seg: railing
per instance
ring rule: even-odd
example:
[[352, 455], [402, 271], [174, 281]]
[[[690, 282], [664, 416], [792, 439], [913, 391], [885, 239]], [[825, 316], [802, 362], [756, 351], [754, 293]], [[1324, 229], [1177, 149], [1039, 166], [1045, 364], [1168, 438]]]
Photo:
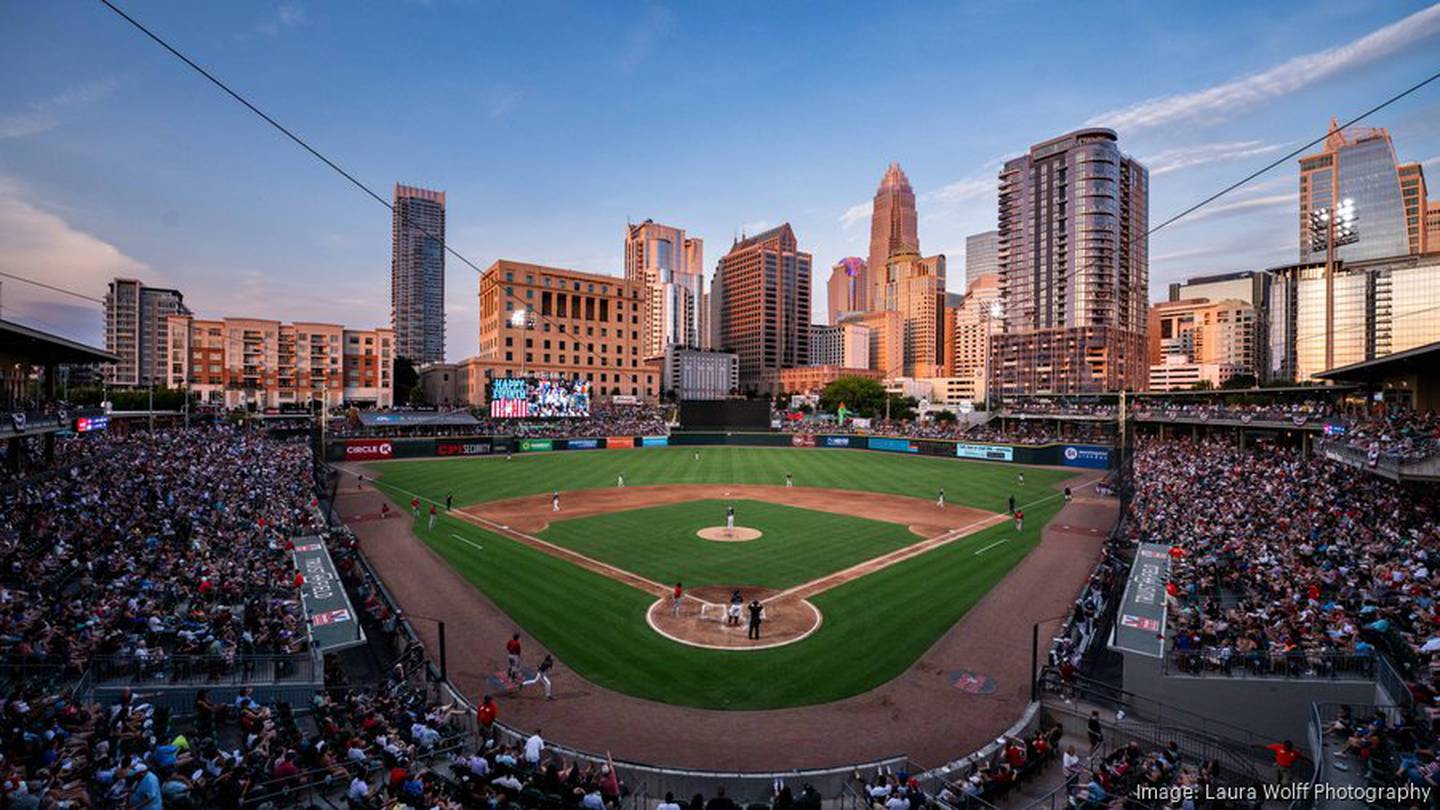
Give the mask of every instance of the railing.
[[[292, 776], [255, 783], [249, 789], [243, 802], [242, 807], [254, 807], [269, 803], [285, 806], [300, 806], [303, 799], [320, 799], [328, 802], [323, 794], [337, 788], [342, 789], [357, 775], [367, 777], [384, 770], [380, 760], [369, 760], [362, 763], [351, 761], [337, 761], [333, 767], [311, 769]], [[453, 733], [443, 737], [435, 747], [421, 752], [415, 759], [419, 762], [433, 764], [448, 755], [454, 754], [464, 749], [469, 741], [468, 735]], [[337, 771], [344, 772], [341, 778]], [[316, 796], [318, 790], [322, 795]]]
[[136, 656], [129, 654], [95, 656], [91, 661], [89, 673], [92, 687], [109, 687], [125, 685], [162, 686], [251, 686], [323, 682], [323, 668], [317, 654], [308, 652], [297, 654]]
[[1432, 479], [1440, 478], [1440, 453], [1417, 459], [1405, 459], [1382, 452], [1375, 453], [1334, 440], [1317, 439], [1315, 443], [1316, 451], [1332, 461], [1374, 473], [1393, 480], [1404, 478]]
[[1171, 647], [1164, 657], [1163, 670], [1165, 674], [1205, 677], [1313, 679], [1347, 679], [1376, 680], [1379, 665], [1376, 653], [1334, 653], [1310, 651], [1258, 651], [1242, 653], [1225, 648], [1208, 647], [1188, 650]]

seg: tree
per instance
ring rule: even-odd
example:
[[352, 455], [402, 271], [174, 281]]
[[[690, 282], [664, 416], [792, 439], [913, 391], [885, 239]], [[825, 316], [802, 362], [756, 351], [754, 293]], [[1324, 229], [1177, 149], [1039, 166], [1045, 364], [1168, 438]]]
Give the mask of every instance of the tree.
[[946, 410], [932, 411], [932, 416], [936, 422], [953, 423], [957, 421], [957, 416], [954, 412]]
[[869, 418], [884, 414], [885, 391], [881, 383], [871, 378], [856, 376], [843, 376], [828, 384], [820, 396], [820, 406], [822, 411], [834, 413], [842, 402], [853, 415]]
[[1190, 390], [1199, 391], [1205, 391], [1214, 390], [1215, 387], [1212, 381], [1208, 379], [1201, 379], [1194, 384]]
[[427, 397], [423, 386], [417, 385], [413, 385], [408, 392], [406, 396], [406, 403], [411, 406], [424, 406], [430, 404]]
[[412, 389], [418, 386], [419, 376], [412, 361], [402, 356], [396, 355], [393, 362], [392, 378], [394, 382], [394, 392], [393, 401], [397, 403], [410, 402]]
[[1234, 375], [1225, 381], [1221, 387], [1228, 390], [1255, 388], [1259, 383], [1255, 375], [1246, 373]]
[[[919, 402], [913, 397], [904, 397], [892, 394], [889, 399], [889, 418], [893, 420], [912, 420], [916, 418], [916, 409]], [[877, 415], [886, 416], [883, 407]]]

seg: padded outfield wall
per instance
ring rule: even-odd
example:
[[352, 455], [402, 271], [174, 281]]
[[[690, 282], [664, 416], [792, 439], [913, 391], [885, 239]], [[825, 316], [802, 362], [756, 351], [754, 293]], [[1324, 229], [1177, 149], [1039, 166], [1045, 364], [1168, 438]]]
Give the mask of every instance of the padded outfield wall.
[[493, 436], [430, 438], [358, 438], [334, 440], [327, 446], [327, 459], [331, 462], [477, 456], [501, 454], [618, 449], [664, 446], [743, 446], [860, 449], [875, 451], [1085, 469], [1110, 469], [1119, 457], [1111, 446], [1061, 443], [1033, 446], [857, 435], [772, 433], [768, 432], [682, 432], [664, 436], [629, 436], [539, 439]]

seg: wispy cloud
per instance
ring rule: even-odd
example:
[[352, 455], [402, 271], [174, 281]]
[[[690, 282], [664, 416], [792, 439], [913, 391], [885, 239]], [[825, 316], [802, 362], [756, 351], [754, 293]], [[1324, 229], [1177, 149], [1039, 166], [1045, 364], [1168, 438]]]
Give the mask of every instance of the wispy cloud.
[[839, 216], [839, 221], [843, 228], [851, 228], [863, 222], [867, 222], [871, 219], [873, 211], [873, 201], [868, 201], [851, 206]]
[[521, 91], [511, 86], [501, 84], [492, 89], [487, 100], [486, 116], [491, 120], [499, 120], [504, 118], [519, 102], [524, 95]]
[[625, 41], [619, 52], [618, 66], [622, 73], [631, 74], [647, 59], [657, 46], [674, 27], [676, 20], [674, 13], [661, 5], [650, 5], [630, 27], [625, 37]]
[[117, 84], [115, 78], [104, 78], [71, 87], [48, 98], [31, 101], [22, 110], [0, 116], [0, 138], [18, 138], [45, 132], [58, 127], [66, 110], [91, 104], [104, 98], [112, 93]]
[[1437, 155], [1421, 161], [1421, 165], [1426, 167], [1440, 165], [1440, 155]]
[[[308, 20], [306, 9], [302, 6], [295, 4], [288, 3], [278, 6], [273, 14], [263, 21], [255, 26], [254, 31], [265, 36], [276, 36], [286, 29], [296, 28], [306, 24]], [[247, 36], [242, 34], [236, 37], [242, 40]]]
[[1269, 69], [1202, 90], [1154, 98], [1096, 116], [1085, 123], [1089, 126], [1104, 126], [1127, 132], [1185, 121], [1212, 123], [1222, 121], [1238, 112], [1317, 83], [1336, 75], [1380, 60], [1440, 34], [1440, 4], [1436, 4], [1343, 45], [1298, 56]]
[[762, 219], [741, 224], [741, 231], [748, 236], [753, 236], [771, 228], [776, 224], [768, 220]]
[[1256, 212], [1264, 210], [1289, 208], [1294, 210], [1298, 217], [1298, 192], [1255, 197], [1211, 204], [1175, 223], [1174, 228], [1185, 224], [1232, 216], [1249, 212]]
[[1268, 144], [1252, 140], [1209, 143], [1164, 150], [1141, 159], [1152, 177], [1207, 164], [1237, 160], [1275, 152], [1288, 144]]
[[957, 180], [921, 195], [922, 200], [943, 204], [952, 204], [979, 200], [995, 194], [998, 183], [996, 175], [992, 173], [979, 174]]

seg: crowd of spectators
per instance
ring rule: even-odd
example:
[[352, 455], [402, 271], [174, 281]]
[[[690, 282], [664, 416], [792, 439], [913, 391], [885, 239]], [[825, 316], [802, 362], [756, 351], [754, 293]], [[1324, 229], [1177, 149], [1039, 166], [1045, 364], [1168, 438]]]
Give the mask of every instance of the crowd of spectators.
[[1440, 453], [1440, 416], [1432, 412], [1419, 413], [1405, 409], [1391, 407], [1345, 421], [1345, 431], [1342, 435], [1329, 439], [1365, 451], [1372, 466], [1382, 457], [1404, 462], [1420, 460]]
[[1000, 402], [1000, 411], [1006, 414], [1054, 416], [1079, 416], [1114, 417], [1118, 409], [1116, 403], [1078, 399], [1062, 398], [1041, 398], [1019, 397]]
[[125, 439], [121, 433], [106, 430], [87, 434], [72, 434], [55, 439], [53, 463], [44, 463], [44, 435], [33, 435], [21, 438], [23, 463], [18, 473], [12, 472], [8, 441], [0, 441], [0, 487], [26, 477], [47, 472], [54, 468], [72, 466], [106, 454]]
[[228, 660], [239, 654], [299, 652], [308, 644], [293, 567], [286, 549], [289, 539], [313, 530], [319, 518], [312, 506], [309, 448], [304, 444], [280, 443], [243, 428], [208, 426], [115, 438], [88, 466], [60, 470], [48, 478], [27, 480], [0, 497], [0, 653], [8, 663], [49, 663], [73, 674], [83, 670], [94, 655], [117, 656], [154, 668], [174, 655], [201, 655]]
[[383, 437], [388, 438], [411, 437], [506, 436], [524, 438], [547, 438], [668, 435], [669, 428], [664, 407], [644, 404], [625, 405], [594, 404], [589, 417], [543, 419], [499, 418], [477, 415], [475, 423], [463, 425], [433, 424], [375, 427], [363, 427], [357, 420], [333, 421], [332, 433], [337, 437]]
[[[1133, 503], [1127, 531], [1132, 539], [1173, 545], [1171, 579], [1166, 588], [1171, 602], [1172, 662], [1186, 670], [1331, 674], [1337, 666], [1362, 666], [1382, 648], [1404, 661], [1427, 663], [1440, 648], [1431, 555], [1440, 549], [1440, 517], [1433, 490], [1410, 488], [1316, 456], [1268, 445], [1241, 451], [1233, 441], [1180, 439], [1171, 441], [1140, 440], [1135, 458]], [[1429, 680], [1428, 666], [1410, 667], [1421, 681]]]

